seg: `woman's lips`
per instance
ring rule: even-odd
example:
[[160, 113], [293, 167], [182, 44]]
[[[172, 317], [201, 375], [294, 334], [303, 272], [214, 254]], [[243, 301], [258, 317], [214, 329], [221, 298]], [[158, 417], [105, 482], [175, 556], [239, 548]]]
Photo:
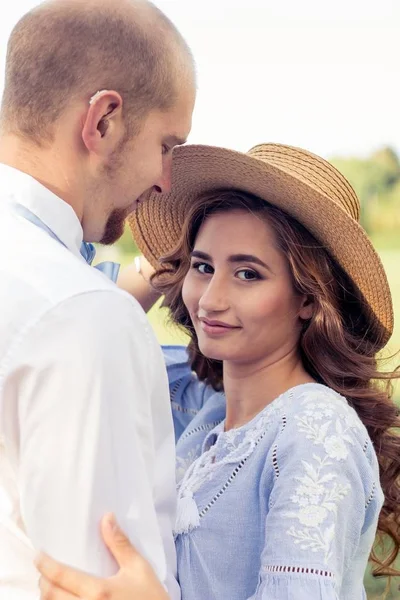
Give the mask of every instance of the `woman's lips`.
[[209, 335], [223, 335], [231, 332], [235, 330], [239, 329], [239, 327], [230, 325], [230, 324], [220, 321], [201, 318], [200, 320], [200, 326], [203, 331]]

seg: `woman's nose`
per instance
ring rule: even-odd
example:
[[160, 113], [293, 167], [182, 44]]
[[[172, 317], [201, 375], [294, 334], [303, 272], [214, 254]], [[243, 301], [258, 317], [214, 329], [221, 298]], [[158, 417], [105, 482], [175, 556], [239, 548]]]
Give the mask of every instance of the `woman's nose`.
[[208, 314], [214, 312], [221, 312], [227, 310], [229, 305], [226, 286], [221, 278], [214, 275], [209, 282], [206, 288], [200, 298], [199, 303], [199, 308]]

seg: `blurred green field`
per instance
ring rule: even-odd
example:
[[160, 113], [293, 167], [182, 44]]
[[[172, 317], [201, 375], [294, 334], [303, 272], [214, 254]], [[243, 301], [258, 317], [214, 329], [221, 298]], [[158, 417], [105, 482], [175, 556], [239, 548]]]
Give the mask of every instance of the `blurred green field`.
[[[394, 334], [388, 346], [388, 350], [392, 354], [399, 351], [400, 347], [400, 249], [389, 249], [380, 252], [388, 277], [391, 288], [394, 303], [395, 323], [395, 329]], [[369, 569], [366, 576], [366, 584], [369, 600], [380, 600], [385, 598], [388, 600], [400, 600], [400, 577], [394, 577], [390, 580], [373, 578]], [[400, 384], [396, 385], [396, 399], [400, 406]], [[398, 355], [391, 363], [393, 367], [400, 365], [400, 356]], [[397, 564], [397, 568], [400, 569], [400, 557], [398, 557]], [[387, 594], [385, 596], [385, 587]]]
[[[388, 275], [389, 281], [391, 287], [394, 304], [395, 326], [394, 334], [389, 344], [389, 349], [392, 353], [399, 352], [400, 348], [400, 249], [387, 250], [380, 252]], [[393, 367], [400, 366], [400, 355], [397, 355], [392, 362]], [[396, 396], [397, 400], [400, 401], [400, 385], [397, 385]]]

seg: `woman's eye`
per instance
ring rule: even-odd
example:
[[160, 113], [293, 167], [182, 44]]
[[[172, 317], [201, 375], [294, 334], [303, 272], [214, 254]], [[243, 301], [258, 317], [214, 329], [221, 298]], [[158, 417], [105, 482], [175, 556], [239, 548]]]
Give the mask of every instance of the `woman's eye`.
[[247, 281], [257, 280], [261, 278], [260, 277], [257, 272], [247, 269], [242, 269], [236, 273], [236, 275], [240, 280]]
[[213, 273], [213, 269], [209, 264], [205, 263], [194, 263], [192, 266], [192, 268], [202, 274], [211, 274]]
[[162, 147], [162, 154], [165, 155], [169, 153], [170, 149], [170, 148], [164, 145]]

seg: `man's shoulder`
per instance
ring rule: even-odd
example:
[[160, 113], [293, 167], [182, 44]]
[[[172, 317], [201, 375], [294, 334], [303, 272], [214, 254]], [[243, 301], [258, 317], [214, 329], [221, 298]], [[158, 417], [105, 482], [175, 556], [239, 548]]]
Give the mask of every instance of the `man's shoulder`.
[[113, 320], [124, 319], [146, 322], [144, 313], [137, 301], [128, 294], [120, 289], [100, 271], [92, 267], [57, 243], [48, 243], [45, 248], [35, 249], [23, 256], [0, 257], [0, 274], [2, 282], [0, 289], [0, 298], [2, 309], [2, 316], [0, 316], [0, 331], [16, 333], [48, 314], [59, 313], [72, 319], [79, 313], [83, 313], [89, 321], [94, 319], [93, 315], [101, 313], [102, 319], [98, 324], [99, 328], [113, 314]]
[[[55, 304], [63, 300], [81, 293], [109, 290], [118, 293], [117, 286], [98, 270], [90, 267], [79, 254], [76, 255], [38, 228], [27, 227], [25, 223], [19, 223], [13, 229], [12, 233], [7, 240], [5, 235], [0, 242], [0, 273], [3, 281], [7, 284], [8, 294], [11, 302], [22, 289], [28, 302], [35, 297], [42, 298], [44, 303]], [[4, 228], [6, 224], [2, 223], [0, 230]]]
[[107, 320], [112, 319], [115, 323], [124, 320], [129, 328], [129, 324], [146, 323], [146, 318], [139, 304], [129, 295], [121, 290], [100, 271], [89, 266], [79, 254], [75, 255], [61, 244], [46, 234], [39, 228], [30, 226], [28, 222], [14, 220], [5, 210], [4, 217], [0, 223], [0, 275], [2, 284], [0, 288], [0, 303], [2, 307], [2, 313], [0, 317], [0, 357], [2, 353], [2, 339], [7, 347], [11, 343], [13, 338], [36, 322], [47, 318], [52, 314], [58, 315], [64, 321], [86, 318], [89, 323], [98, 317], [97, 327], [101, 329], [107, 326]]
[[51, 300], [28, 295], [25, 296], [25, 302], [31, 298], [33, 302], [31, 306], [26, 303], [23, 311], [9, 307], [7, 320], [0, 316], [0, 365], [12, 367], [34, 357], [37, 348], [44, 355], [50, 356], [56, 352], [57, 356], [64, 356], [66, 362], [88, 360], [100, 364], [102, 360], [108, 360], [115, 355], [126, 354], [133, 356], [139, 352], [143, 360], [152, 358], [157, 345], [149, 323], [144, 312], [136, 300], [115, 286], [85, 285], [74, 289], [70, 286]]

